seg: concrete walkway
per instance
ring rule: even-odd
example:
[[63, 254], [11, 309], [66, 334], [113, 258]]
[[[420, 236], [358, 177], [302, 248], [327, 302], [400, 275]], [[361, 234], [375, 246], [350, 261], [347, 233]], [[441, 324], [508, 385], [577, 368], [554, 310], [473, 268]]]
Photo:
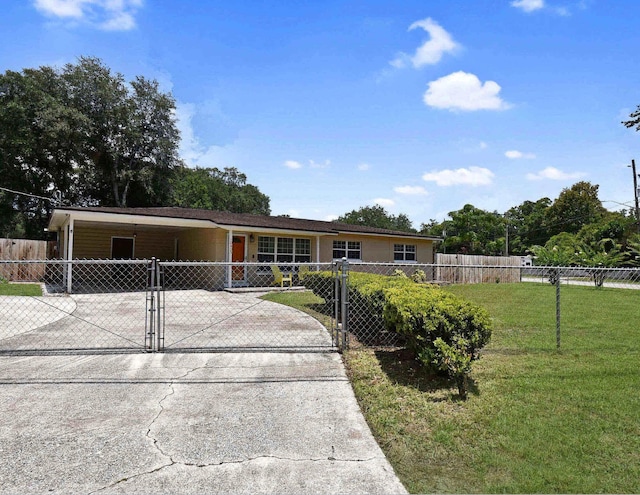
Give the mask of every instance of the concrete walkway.
[[2, 493], [179, 493], [406, 493], [373, 438], [358, 407], [338, 354], [330, 352], [304, 353], [229, 353], [106, 354], [0, 357], [0, 476]]

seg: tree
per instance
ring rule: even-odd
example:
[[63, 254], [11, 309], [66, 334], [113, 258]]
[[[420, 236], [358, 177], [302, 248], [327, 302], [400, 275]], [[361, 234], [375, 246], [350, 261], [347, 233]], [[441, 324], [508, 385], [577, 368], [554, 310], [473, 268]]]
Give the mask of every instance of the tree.
[[580, 266], [589, 267], [588, 271], [596, 287], [599, 288], [603, 286], [606, 273], [602, 268], [608, 268], [620, 266], [624, 260], [625, 254], [620, 251], [620, 245], [616, 244], [612, 239], [602, 239], [593, 245], [583, 244], [576, 254], [576, 263]]
[[[0, 74], [0, 169], [5, 187], [43, 197], [51, 197], [56, 190], [62, 191], [66, 202], [79, 205], [146, 206], [167, 204], [169, 195], [169, 179], [173, 170], [181, 164], [178, 155], [179, 133], [174, 119], [175, 101], [171, 95], [160, 91], [157, 82], [140, 77], [128, 85], [121, 74], [114, 74], [97, 58], [81, 57], [76, 64], [67, 64], [61, 71], [48, 66]], [[24, 236], [41, 239], [51, 208], [49, 201], [3, 193], [0, 197], [0, 227], [4, 236]]]
[[[9, 71], [0, 75], [0, 171], [3, 187], [41, 197], [52, 197], [55, 190], [65, 191], [66, 196], [72, 201], [77, 200], [78, 195], [76, 179], [77, 164], [83, 161], [85, 151], [84, 140], [88, 126], [88, 119], [69, 103], [67, 88], [53, 69], [43, 66], [39, 69], [27, 69], [20, 73]], [[52, 203], [33, 197], [3, 192], [0, 196], [0, 227], [5, 237], [19, 237], [42, 238]]]
[[563, 189], [560, 194], [547, 211], [547, 224], [550, 234], [552, 235], [562, 232], [577, 233], [585, 225], [600, 221], [606, 212], [598, 197], [598, 192], [599, 186], [586, 181], [581, 181], [568, 188]]
[[345, 223], [355, 225], [359, 225], [405, 232], [416, 232], [410, 220], [407, 215], [401, 213], [396, 216], [389, 213], [381, 206], [375, 205], [360, 208], [347, 213], [338, 218], [337, 222]]
[[640, 105], [638, 105], [637, 109], [629, 115], [630, 119], [626, 121], [622, 121], [622, 123], [625, 127], [630, 128], [636, 127], [635, 128], [636, 131], [640, 131]]
[[238, 213], [248, 213], [266, 215], [270, 214], [270, 201], [268, 197], [259, 191], [257, 187], [246, 183], [246, 175], [240, 172], [235, 168], [226, 168], [222, 171], [216, 168], [197, 168], [193, 169], [182, 167], [177, 169], [171, 182], [172, 192], [171, 201], [173, 205], [183, 207], [226, 211]]
[[549, 198], [545, 197], [533, 202], [528, 200], [517, 206], [511, 208], [505, 213], [505, 217], [509, 231], [509, 252], [515, 254], [524, 255], [533, 245], [544, 245], [549, 238], [547, 226], [547, 211], [552, 202]]
[[477, 208], [470, 204], [466, 204], [462, 209], [447, 213], [451, 220], [446, 220], [439, 224], [435, 223], [423, 224], [421, 232], [425, 234], [443, 236], [444, 240], [439, 249], [449, 253], [457, 253], [491, 255], [504, 254], [506, 227], [504, 217], [496, 212], [490, 212]]
[[[121, 73], [113, 74], [98, 58], [80, 57], [78, 64], [66, 64], [61, 77], [68, 86], [71, 104], [85, 115], [91, 122], [87, 142], [88, 159], [81, 168], [82, 192], [86, 200], [109, 206], [148, 206], [165, 204], [169, 196], [168, 181], [173, 170], [181, 164], [177, 152], [180, 138], [174, 117], [175, 101], [170, 94], [161, 92], [157, 81], [139, 76], [127, 86]], [[137, 189], [138, 194], [129, 202], [131, 189]]]

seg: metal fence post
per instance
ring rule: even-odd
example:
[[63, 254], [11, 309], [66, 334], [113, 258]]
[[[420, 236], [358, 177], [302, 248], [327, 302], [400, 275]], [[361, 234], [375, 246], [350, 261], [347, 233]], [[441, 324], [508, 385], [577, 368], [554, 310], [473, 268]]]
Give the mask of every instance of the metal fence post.
[[556, 304], [556, 340], [557, 348], [560, 349], [560, 320], [561, 316], [560, 309], [560, 282], [561, 268], [554, 268], [555, 272]]
[[334, 328], [332, 335], [333, 342], [336, 347], [340, 347], [340, 281], [339, 277], [340, 273], [340, 261], [334, 261], [332, 266], [334, 287], [333, 288], [333, 323]]
[[164, 290], [164, 273], [163, 268], [159, 260], [155, 260], [156, 270], [156, 292], [155, 290], [157, 320], [156, 325], [156, 350], [160, 352], [164, 350], [164, 321], [165, 317]]
[[156, 295], [155, 287], [156, 265], [156, 260], [154, 256], [151, 261], [147, 269], [148, 273], [147, 287], [146, 306], [145, 331], [145, 349], [150, 352], [155, 352], [156, 320]]
[[348, 295], [348, 277], [349, 267], [347, 258], [343, 258], [342, 261], [341, 288], [341, 334], [342, 336], [341, 349], [345, 351], [348, 347], [348, 310], [349, 306]]

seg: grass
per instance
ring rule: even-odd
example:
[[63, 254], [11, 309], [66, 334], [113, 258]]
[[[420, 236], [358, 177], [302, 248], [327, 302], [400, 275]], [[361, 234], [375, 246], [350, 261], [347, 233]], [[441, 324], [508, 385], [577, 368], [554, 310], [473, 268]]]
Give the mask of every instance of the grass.
[[266, 300], [276, 302], [290, 306], [300, 310], [318, 319], [326, 328], [330, 329], [331, 323], [331, 318], [329, 315], [328, 308], [323, 298], [318, 297], [312, 291], [293, 291], [289, 292], [275, 292], [266, 294], [261, 298]]
[[353, 388], [373, 433], [408, 491], [415, 493], [445, 492], [456, 493], [640, 493], [640, 344], [638, 326], [640, 291], [574, 286], [562, 286], [562, 338], [560, 350], [556, 349], [555, 326], [555, 289], [549, 284], [529, 283], [453, 286], [447, 289], [487, 308], [495, 321], [492, 341], [474, 367], [472, 389], [468, 402], [459, 402], [454, 384], [427, 374], [403, 349], [352, 349], [344, 355]]
[[2, 282], [0, 285], [0, 296], [42, 296], [42, 287], [38, 284], [20, 283], [16, 284], [12, 283]]

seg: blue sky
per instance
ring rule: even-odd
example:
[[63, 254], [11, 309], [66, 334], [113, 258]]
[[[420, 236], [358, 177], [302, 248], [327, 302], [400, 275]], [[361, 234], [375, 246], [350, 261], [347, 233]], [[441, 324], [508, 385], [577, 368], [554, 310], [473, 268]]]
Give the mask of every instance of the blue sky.
[[0, 18], [0, 71], [75, 62], [80, 55], [95, 56], [130, 80], [137, 74], [158, 79], [163, 89], [174, 93], [182, 139], [181, 155], [190, 166], [237, 167], [271, 199], [272, 213], [327, 220], [362, 206], [380, 204], [393, 214], [407, 213], [416, 227], [432, 218], [440, 220], [466, 203], [500, 213], [524, 201], [557, 196], [561, 190], [582, 179], [600, 185], [600, 197], [608, 209], [619, 209], [619, 203], [634, 204], [630, 159], [640, 157], [640, 135], [620, 124], [640, 103], [640, 32], [637, 28], [640, 5], [636, 0], [517, 0], [289, 1], [5, 0]]

